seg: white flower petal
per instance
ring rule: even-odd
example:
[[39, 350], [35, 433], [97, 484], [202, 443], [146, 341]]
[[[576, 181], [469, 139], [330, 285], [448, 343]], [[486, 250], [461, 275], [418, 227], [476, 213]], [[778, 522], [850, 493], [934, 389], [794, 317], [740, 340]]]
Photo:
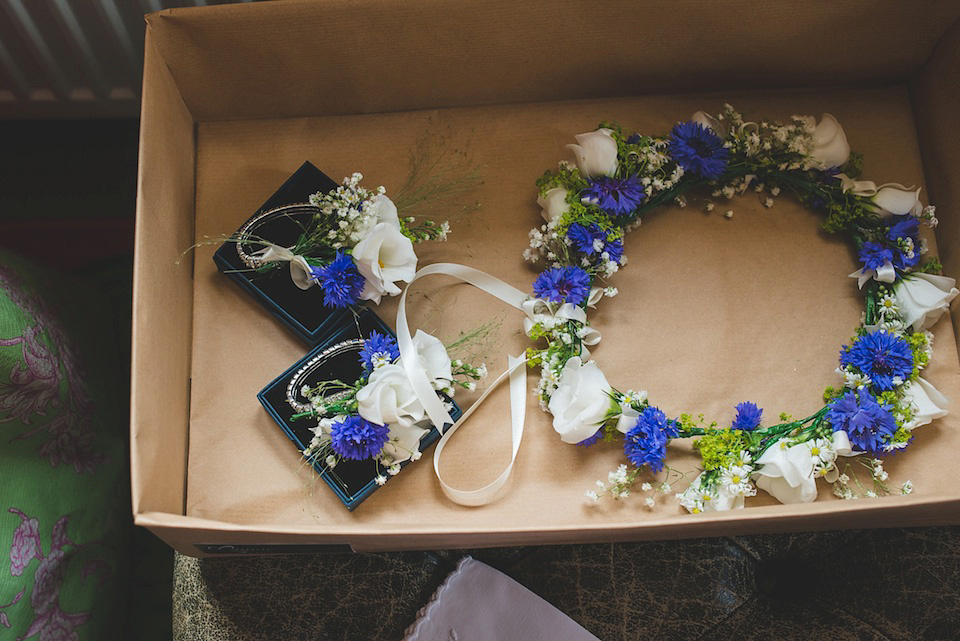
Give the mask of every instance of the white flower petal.
[[902, 215], [914, 213], [919, 206], [919, 198], [920, 188], [913, 190], [905, 188], [901, 185], [894, 186], [890, 185], [880, 187], [872, 198], [874, 204], [884, 213], [892, 215]]
[[303, 290], [307, 290], [315, 284], [311, 271], [310, 266], [302, 255], [293, 257], [290, 261], [290, 268], [291, 278], [297, 287]]
[[915, 272], [898, 282], [894, 287], [894, 297], [906, 325], [912, 326], [915, 331], [931, 327], [948, 308], [950, 303], [960, 292], [956, 287], [955, 279], [937, 275]]
[[560, 375], [559, 385], [552, 395], [547, 407], [553, 416], [553, 426], [564, 442], [574, 444], [581, 442], [596, 433], [610, 408], [611, 402], [609, 395], [610, 386], [596, 362], [590, 361], [584, 364], [579, 357], [573, 357], [567, 361]]
[[925, 425], [948, 414], [946, 407], [949, 403], [949, 399], [927, 381], [920, 377], [915, 381], [909, 381], [902, 387], [904, 400], [913, 404], [913, 418], [910, 424], [911, 429]]
[[850, 148], [843, 130], [838, 121], [830, 114], [823, 114], [821, 120], [815, 127], [812, 135], [813, 141], [813, 148], [810, 155], [816, 162], [819, 168], [826, 169], [843, 165], [849, 157]]
[[402, 234], [398, 227], [389, 222], [378, 222], [371, 230], [368, 235], [353, 248], [352, 256], [358, 270], [364, 276], [366, 283], [360, 298], [379, 303], [383, 294], [397, 295], [401, 291], [396, 282], [410, 282], [416, 273], [417, 259], [411, 240]]

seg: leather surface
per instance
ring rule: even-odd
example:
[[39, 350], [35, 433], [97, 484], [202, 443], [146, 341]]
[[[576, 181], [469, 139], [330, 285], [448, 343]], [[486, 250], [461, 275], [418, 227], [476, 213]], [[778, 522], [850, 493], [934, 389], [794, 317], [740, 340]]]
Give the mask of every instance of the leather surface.
[[195, 559], [177, 556], [174, 591], [174, 635], [178, 640], [263, 639], [398, 639], [461, 556], [468, 553], [514, 578], [605, 641], [650, 639], [755, 640], [936, 640], [960, 638], [960, 527], [765, 535], [678, 541], [408, 553]]

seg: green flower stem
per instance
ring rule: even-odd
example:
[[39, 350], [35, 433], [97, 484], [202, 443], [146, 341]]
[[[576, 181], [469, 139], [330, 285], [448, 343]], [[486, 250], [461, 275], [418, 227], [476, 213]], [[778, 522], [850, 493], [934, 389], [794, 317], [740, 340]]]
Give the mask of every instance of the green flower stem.
[[[779, 424], [747, 433], [749, 440], [749, 447], [756, 457], [760, 456], [772, 445], [783, 437], [796, 431], [799, 443], [808, 440], [814, 436], [821, 425], [828, 408], [825, 406], [812, 415], [800, 420]], [[707, 429], [699, 427], [693, 428], [683, 428], [679, 430], [678, 438], [687, 438], [707, 435]]]

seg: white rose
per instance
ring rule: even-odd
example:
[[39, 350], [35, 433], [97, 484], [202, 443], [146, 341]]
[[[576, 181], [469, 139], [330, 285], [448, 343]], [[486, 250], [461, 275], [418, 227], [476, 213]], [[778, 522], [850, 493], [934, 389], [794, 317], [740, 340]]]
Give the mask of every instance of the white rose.
[[816, 125], [812, 134], [813, 146], [810, 155], [813, 161], [813, 166], [820, 169], [827, 169], [843, 165], [849, 158], [850, 148], [843, 130], [838, 121], [830, 114], [823, 114], [821, 121]]
[[757, 487], [769, 493], [782, 503], [787, 504], [813, 502], [817, 497], [816, 481], [813, 475], [814, 463], [808, 449], [801, 445], [786, 447], [784, 441], [774, 444], [757, 459], [757, 464], [762, 466], [756, 474], [755, 480]]
[[389, 439], [382, 449], [381, 457], [389, 457], [391, 463], [401, 463], [411, 458], [415, 452], [419, 452], [419, 445], [422, 438], [430, 431], [417, 425], [402, 425], [395, 423], [389, 425]]
[[577, 144], [570, 144], [566, 146], [574, 152], [576, 161], [583, 176], [589, 178], [603, 175], [614, 176], [618, 167], [617, 144], [612, 135], [612, 129], [601, 128], [593, 132], [582, 134], [576, 136]]
[[566, 199], [568, 194], [567, 190], [561, 187], [556, 187], [549, 190], [543, 195], [538, 196], [537, 203], [542, 209], [541, 213], [544, 219], [548, 223], [567, 213], [570, 209], [570, 205]]
[[559, 385], [552, 395], [547, 407], [553, 416], [553, 426], [564, 442], [574, 444], [581, 442], [596, 433], [611, 407], [610, 386], [596, 362], [590, 361], [584, 364], [579, 357], [573, 357], [567, 361], [560, 375]]
[[[783, 447], [784, 443], [776, 443], [755, 461], [761, 468], [754, 474], [757, 487], [769, 493], [782, 503], [787, 504], [813, 502], [818, 494], [814, 472], [816, 464], [820, 459], [813, 455], [810, 441], [790, 447]], [[832, 434], [831, 445], [834, 456], [854, 456], [847, 434], [841, 430]], [[828, 481], [835, 480], [838, 474], [836, 463], [826, 476]]]
[[383, 294], [398, 295], [401, 291], [395, 282], [399, 281], [410, 282], [416, 273], [417, 259], [411, 240], [402, 234], [398, 227], [389, 222], [379, 222], [372, 229], [369, 234], [353, 248], [352, 256], [358, 270], [364, 277], [366, 282], [361, 296], [362, 300], [372, 300], [379, 305]]
[[382, 425], [411, 427], [424, 419], [425, 411], [410, 382], [402, 365], [395, 363], [382, 366], [372, 372], [366, 385], [357, 392], [358, 412], [363, 418], [371, 422]]
[[906, 325], [912, 326], [915, 331], [931, 327], [948, 308], [950, 303], [960, 292], [956, 287], [955, 278], [917, 272], [901, 280], [894, 287], [894, 297]]
[[289, 262], [290, 268], [291, 278], [296, 286], [303, 290], [307, 290], [316, 283], [310, 266], [304, 257], [298, 255], [292, 257]]
[[904, 400], [912, 404], [913, 418], [907, 427], [911, 429], [925, 425], [948, 414], [945, 408], [949, 403], [949, 399], [923, 378], [919, 378], [915, 381], [908, 381], [902, 388]]
[[418, 360], [423, 367], [429, 380], [435, 389], [440, 390], [450, 387], [453, 377], [451, 369], [451, 360], [443, 343], [435, 337], [417, 329], [413, 342]]

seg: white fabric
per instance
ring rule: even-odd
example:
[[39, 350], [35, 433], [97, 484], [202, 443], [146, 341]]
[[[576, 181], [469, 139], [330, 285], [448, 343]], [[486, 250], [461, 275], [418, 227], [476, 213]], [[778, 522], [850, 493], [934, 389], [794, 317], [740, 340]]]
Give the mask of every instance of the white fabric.
[[494, 569], [469, 557], [465, 557], [418, 615], [417, 621], [407, 630], [404, 641], [600, 641], [553, 606], [509, 577]]

